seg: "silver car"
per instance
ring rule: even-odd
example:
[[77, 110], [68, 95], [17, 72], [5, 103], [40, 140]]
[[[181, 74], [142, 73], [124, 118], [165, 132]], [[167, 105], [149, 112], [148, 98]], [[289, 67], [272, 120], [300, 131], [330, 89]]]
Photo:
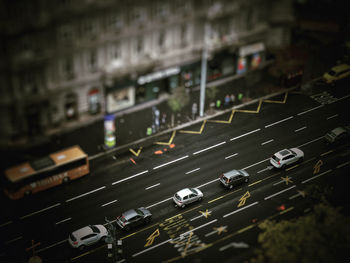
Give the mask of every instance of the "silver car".
[[141, 208], [131, 209], [125, 212], [120, 216], [118, 216], [116, 222], [120, 228], [129, 231], [131, 228], [141, 224], [150, 222], [152, 216], [151, 212], [147, 209], [143, 207], [139, 207]]
[[107, 229], [102, 225], [91, 225], [84, 227], [73, 232], [69, 235], [68, 241], [70, 245], [74, 248], [84, 249], [85, 247], [96, 243], [100, 241], [102, 241], [107, 237], [108, 233]]
[[294, 164], [294, 163], [303, 161], [304, 156], [304, 152], [297, 148], [292, 148], [290, 149], [284, 149], [276, 153], [270, 158], [270, 162], [274, 167], [279, 168], [284, 168], [288, 165]]
[[183, 208], [187, 205], [193, 202], [197, 201], [201, 201], [203, 197], [203, 193], [197, 188], [186, 188], [179, 191], [173, 196], [173, 200], [176, 206], [179, 207]]

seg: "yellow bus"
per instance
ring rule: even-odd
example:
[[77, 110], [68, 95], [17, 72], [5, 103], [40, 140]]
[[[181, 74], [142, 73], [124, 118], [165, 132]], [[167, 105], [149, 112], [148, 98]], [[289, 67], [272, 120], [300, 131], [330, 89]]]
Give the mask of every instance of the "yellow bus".
[[51, 154], [47, 156], [33, 161], [23, 163], [9, 168], [5, 170], [6, 185], [5, 186], [5, 194], [11, 199], [18, 199], [30, 194], [42, 191], [49, 188], [65, 183], [83, 176], [89, 173], [89, 164], [88, 155], [78, 146], [74, 146]]

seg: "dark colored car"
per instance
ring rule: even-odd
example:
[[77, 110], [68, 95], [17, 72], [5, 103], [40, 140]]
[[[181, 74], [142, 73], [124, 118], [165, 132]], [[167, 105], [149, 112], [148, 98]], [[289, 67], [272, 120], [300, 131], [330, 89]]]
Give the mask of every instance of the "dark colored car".
[[330, 131], [324, 136], [326, 143], [331, 145], [336, 144], [343, 143], [348, 140], [350, 139], [350, 126], [346, 126], [348, 127], [338, 127]]
[[143, 207], [139, 207], [141, 208], [131, 209], [123, 213], [122, 214], [121, 216], [117, 217], [116, 221], [119, 227], [124, 230], [128, 231], [133, 227], [137, 226], [141, 224], [150, 222], [152, 215], [149, 210]]
[[249, 180], [249, 175], [246, 171], [242, 170], [232, 170], [230, 171], [225, 173], [220, 176], [220, 180], [221, 184], [225, 186], [227, 188], [231, 189], [235, 186], [239, 185], [243, 183], [247, 183]]

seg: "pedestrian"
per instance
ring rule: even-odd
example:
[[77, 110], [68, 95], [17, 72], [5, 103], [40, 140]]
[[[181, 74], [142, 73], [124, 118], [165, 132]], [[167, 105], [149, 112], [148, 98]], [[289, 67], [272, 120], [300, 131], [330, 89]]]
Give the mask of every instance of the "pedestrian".
[[154, 122], [155, 128], [157, 132], [159, 131], [160, 123], [159, 116], [160, 118], [160, 111], [156, 108], [155, 107], [155, 111], [154, 113], [155, 117]]
[[224, 106], [225, 108], [229, 107], [230, 101], [230, 96], [227, 94], [224, 99]]
[[196, 116], [198, 108], [197, 105], [197, 103], [193, 103], [192, 108], [192, 119], [194, 120]]
[[235, 95], [233, 94], [231, 94], [230, 99], [231, 105], [234, 105], [235, 101]]
[[165, 129], [166, 125], [166, 117], [167, 117], [166, 113], [163, 113], [162, 115], [161, 124], [162, 122], [162, 127], [164, 127]]
[[221, 101], [219, 98], [216, 102], [216, 106], [218, 110], [221, 106]]
[[244, 94], [240, 93], [238, 95], [238, 100], [241, 101], [242, 101], [243, 97], [243, 95]]

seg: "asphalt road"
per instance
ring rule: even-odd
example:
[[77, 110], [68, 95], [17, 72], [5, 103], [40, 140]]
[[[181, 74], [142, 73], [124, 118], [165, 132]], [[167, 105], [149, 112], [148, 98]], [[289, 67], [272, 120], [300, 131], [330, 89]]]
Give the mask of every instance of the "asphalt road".
[[[350, 123], [347, 113], [349, 93], [344, 82], [342, 86], [321, 88], [310, 95], [294, 93], [286, 94], [261, 103], [257, 103], [239, 111], [227, 113], [216, 119], [195, 125], [184, 131], [178, 131], [173, 138], [174, 149], [164, 144], [140, 150], [139, 156], [108, 156], [92, 162], [90, 176], [16, 202], [10, 202], [2, 197], [1, 202], [5, 212], [0, 217], [1, 248], [0, 257], [2, 262], [26, 262], [30, 255], [25, 249], [31, 245], [31, 240], [40, 243], [35, 252], [47, 262], [106, 262], [107, 249], [105, 244], [98, 244], [81, 251], [72, 250], [68, 245], [67, 238], [70, 232], [89, 224], [105, 224], [105, 217], [112, 220], [128, 209], [143, 206], [149, 208], [153, 215], [151, 223], [126, 233], [118, 229], [116, 237], [122, 240], [123, 253], [119, 258], [121, 262], [142, 262], [146, 261], [169, 262], [180, 260], [186, 262], [243, 261], [252, 255], [258, 232], [257, 224], [267, 218], [283, 219], [305, 214], [310, 210], [312, 203], [307, 194], [303, 197], [303, 191], [311, 184], [334, 187], [334, 201], [348, 208], [347, 194], [344, 182], [350, 163], [349, 144], [330, 149], [322, 141], [323, 134], [335, 127]], [[281, 171], [270, 168], [268, 159], [275, 151], [290, 147], [300, 147], [305, 153], [304, 162]], [[182, 209], [174, 207], [171, 198], [174, 193], [185, 187], [199, 187], [204, 193], [204, 200]], [[233, 168], [246, 170], [250, 175], [249, 183], [230, 190], [225, 189], [217, 182], [220, 174]], [[319, 172], [314, 166], [322, 160]], [[164, 138], [165, 143], [172, 139], [170, 134]], [[284, 211], [277, 210], [282, 205], [286, 206]], [[161, 150], [164, 154], [154, 154]]]

